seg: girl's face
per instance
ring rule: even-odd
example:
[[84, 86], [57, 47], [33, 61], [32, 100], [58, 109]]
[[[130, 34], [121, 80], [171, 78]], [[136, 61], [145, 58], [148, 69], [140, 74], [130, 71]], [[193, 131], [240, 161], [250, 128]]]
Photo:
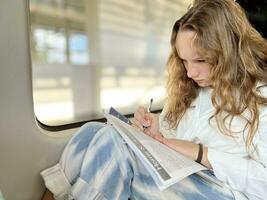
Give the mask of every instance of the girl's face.
[[204, 58], [198, 55], [193, 45], [194, 41], [193, 41], [196, 34], [196, 32], [188, 30], [183, 30], [178, 32], [175, 45], [179, 56], [182, 61], [187, 72], [187, 76], [192, 79], [201, 87], [206, 87], [211, 86], [211, 81], [210, 83], [209, 77], [211, 65], [206, 62]]

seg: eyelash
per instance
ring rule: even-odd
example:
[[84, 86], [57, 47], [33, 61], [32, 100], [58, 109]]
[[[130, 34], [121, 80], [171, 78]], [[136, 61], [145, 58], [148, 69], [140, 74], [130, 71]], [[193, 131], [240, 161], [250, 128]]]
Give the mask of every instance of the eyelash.
[[[207, 62], [203, 59], [199, 59], [201, 60], [196, 60], [196, 62], [201, 62], [199, 63]], [[183, 63], [188, 61], [185, 60], [181, 60]]]

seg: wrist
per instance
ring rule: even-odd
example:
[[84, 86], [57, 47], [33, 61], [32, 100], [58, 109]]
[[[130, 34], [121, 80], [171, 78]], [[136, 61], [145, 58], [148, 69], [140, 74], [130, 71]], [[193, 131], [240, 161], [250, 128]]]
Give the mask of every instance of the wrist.
[[200, 164], [201, 164], [201, 163], [203, 156], [203, 145], [199, 143], [198, 146], [198, 152], [197, 157], [195, 161]]

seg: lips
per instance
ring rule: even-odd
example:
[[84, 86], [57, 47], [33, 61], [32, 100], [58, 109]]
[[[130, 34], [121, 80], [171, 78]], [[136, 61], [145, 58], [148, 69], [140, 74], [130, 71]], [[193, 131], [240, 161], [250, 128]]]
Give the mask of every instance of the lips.
[[195, 81], [198, 85], [200, 85], [205, 84], [205, 80], [199, 80]]

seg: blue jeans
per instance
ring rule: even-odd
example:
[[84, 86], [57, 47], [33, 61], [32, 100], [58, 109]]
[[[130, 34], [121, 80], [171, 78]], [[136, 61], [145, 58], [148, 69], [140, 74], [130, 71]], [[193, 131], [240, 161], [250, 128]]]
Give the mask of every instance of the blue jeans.
[[146, 169], [117, 132], [112, 126], [101, 123], [92, 122], [86, 124], [74, 135], [65, 148], [59, 163], [54, 166], [44, 170], [41, 174], [45, 182], [46, 186], [54, 195], [55, 199], [65, 199], [90, 200], [93, 199], [122, 200], [132, 199], [145, 200], [205, 200], [209, 199], [226, 200], [233, 200], [234, 198], [231, 192], [228, 188], [223, 188], [206, 180], [195, 174], [188, 177], [168, 188], [163, 191], [160, 191]]

